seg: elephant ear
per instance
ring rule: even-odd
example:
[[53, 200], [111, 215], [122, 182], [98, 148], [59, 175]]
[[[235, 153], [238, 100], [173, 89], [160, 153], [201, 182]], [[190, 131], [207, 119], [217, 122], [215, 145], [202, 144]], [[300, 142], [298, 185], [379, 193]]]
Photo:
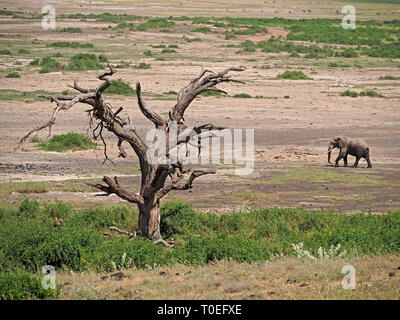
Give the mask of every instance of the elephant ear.
[[343, 148], [344, 142], [343, 144], [343, 139], [340, 137], [338, 137], [337, 140], [337, 142], [340, 148]]

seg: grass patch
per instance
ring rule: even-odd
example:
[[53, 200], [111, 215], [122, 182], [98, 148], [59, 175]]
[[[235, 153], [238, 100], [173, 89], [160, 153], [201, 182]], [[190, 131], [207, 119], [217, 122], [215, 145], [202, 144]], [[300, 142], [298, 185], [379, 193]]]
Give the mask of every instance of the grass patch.
[[169, 19], [163, 18], [154, 18], [156, 19], [151, 19], [144, 23], [138, 25], [137, 28], [138, 31], [146, 31], [150, 29], [161, 28], [171, 28], [175, 26], [175, 23], [172, 21], [167, 20]]
[[377, 97], [381, 97], [381, 98], [385, 97], [378, 92], [374, 90], [368, 90], [370, 89], [363, 91], [359, 92], [361, 93], [354, 92], [356, 91], [347, 90], [340, 94], [342, 96], [358, 97], [359, 96]]
[[75, 42], [61, 41], [57, 41], [59, 42], [55, 42], [47, 44], [47, 47], [64, 48], [94, 48], [94, 45], [91, 43], [85, 42], [87, 43], [81, 42]]
[[252, 96], [248, 94], [244, 93], [239, 93], [241, 94], [237, 94], [233, 95], [233, 98], [252, 98]]
[[212, 30], [208, 27], [198, 27], [191, 30], [191, 32], [207, 33], [212, 33]]
[[12, 52], [10, 50], [6, 49], [0, 49], [0, 55], [12, 55]]
[[[40, 74], [52, 72], [57, 72], [62, 70], [63, 68], [63, 66], [56, 60], [48, 56], [41, 59], [40, 59], [38, 63], [41, 68], [40, 68], [39, 72]], [[31, 65], [35, 65], [37, 64], [37, 60], [35, 60], [31, 62]]]
[[380, 80], [399, 80], [400, 78], [400, 77], [399, 77], [388, 75], [384, 76], [380, 76], [379, 79]]
[[22, 54], [23, 55], [32, 53], [30, 51], [24, 48], [22, 48], [18, 50], [18, 54]]
[[45, 151], [64, 152], [68, 150], [76, 151], [77, 150], [81, 150], [94, 149], [96, 146], [89, 138], [81, 134], [71, 132], [66, 134], [60, 135], [56, 135], [47, 141], [40, 141], [37, 145], [39, 148]]
[[275, 79], [279, 79], [298, 80], [313, 80], [302, 72], [300, 71], [288, 71], [288, 70], [283, 73], [278, 75]]

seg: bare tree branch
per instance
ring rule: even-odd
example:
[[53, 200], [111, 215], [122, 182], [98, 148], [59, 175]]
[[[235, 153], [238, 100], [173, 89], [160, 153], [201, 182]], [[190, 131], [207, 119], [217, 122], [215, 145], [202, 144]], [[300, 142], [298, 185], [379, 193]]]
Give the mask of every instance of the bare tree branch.
[[139, 108], [146, 118], [153, 122], [154, 123], [156, 128], [161, 129], [165, 129], [167, 125], [167, 121], [165, 120], [159, 115], [155, 112], [148, 108], [142, 97], [141, 92], [141, 87], [140, 82], [137, 82], [136, 87], [136, 93], [137, 95]]

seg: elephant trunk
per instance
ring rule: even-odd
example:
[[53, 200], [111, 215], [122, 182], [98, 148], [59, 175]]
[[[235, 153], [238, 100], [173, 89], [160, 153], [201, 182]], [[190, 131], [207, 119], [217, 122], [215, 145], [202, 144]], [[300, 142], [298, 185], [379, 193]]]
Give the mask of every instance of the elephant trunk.
[[331, 154], [331, 153], [334, 148], [334, 147], [330, 145], [328, 151], [328, 163], [332, 163], [330, 162]]

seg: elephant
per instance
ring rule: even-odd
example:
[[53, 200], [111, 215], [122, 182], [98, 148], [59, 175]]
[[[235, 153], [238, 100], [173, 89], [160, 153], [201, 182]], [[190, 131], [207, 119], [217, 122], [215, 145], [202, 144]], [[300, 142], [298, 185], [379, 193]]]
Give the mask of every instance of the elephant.
[[348, 137], [343, 136], [339, 136], [331, 139], [328, 150], [328, 163], [330, 163], [331, 151], [336, 148], [339, 148], [340, 150], [339, 154], [335, 162], [335, 167], [337, 167], [339, 162], [343, 157], [344, 161], [344, 165], [347, 166], [347, 158], [348, 154], [357, 157], [353, 167], [357, 167], [360, 159], [365, 158], [368, 164], [368, 168], [372, 168], [372, 164], [371, 164], [369, 152], [369, 148], [366, 144], [362, 139], [352, 139]]

